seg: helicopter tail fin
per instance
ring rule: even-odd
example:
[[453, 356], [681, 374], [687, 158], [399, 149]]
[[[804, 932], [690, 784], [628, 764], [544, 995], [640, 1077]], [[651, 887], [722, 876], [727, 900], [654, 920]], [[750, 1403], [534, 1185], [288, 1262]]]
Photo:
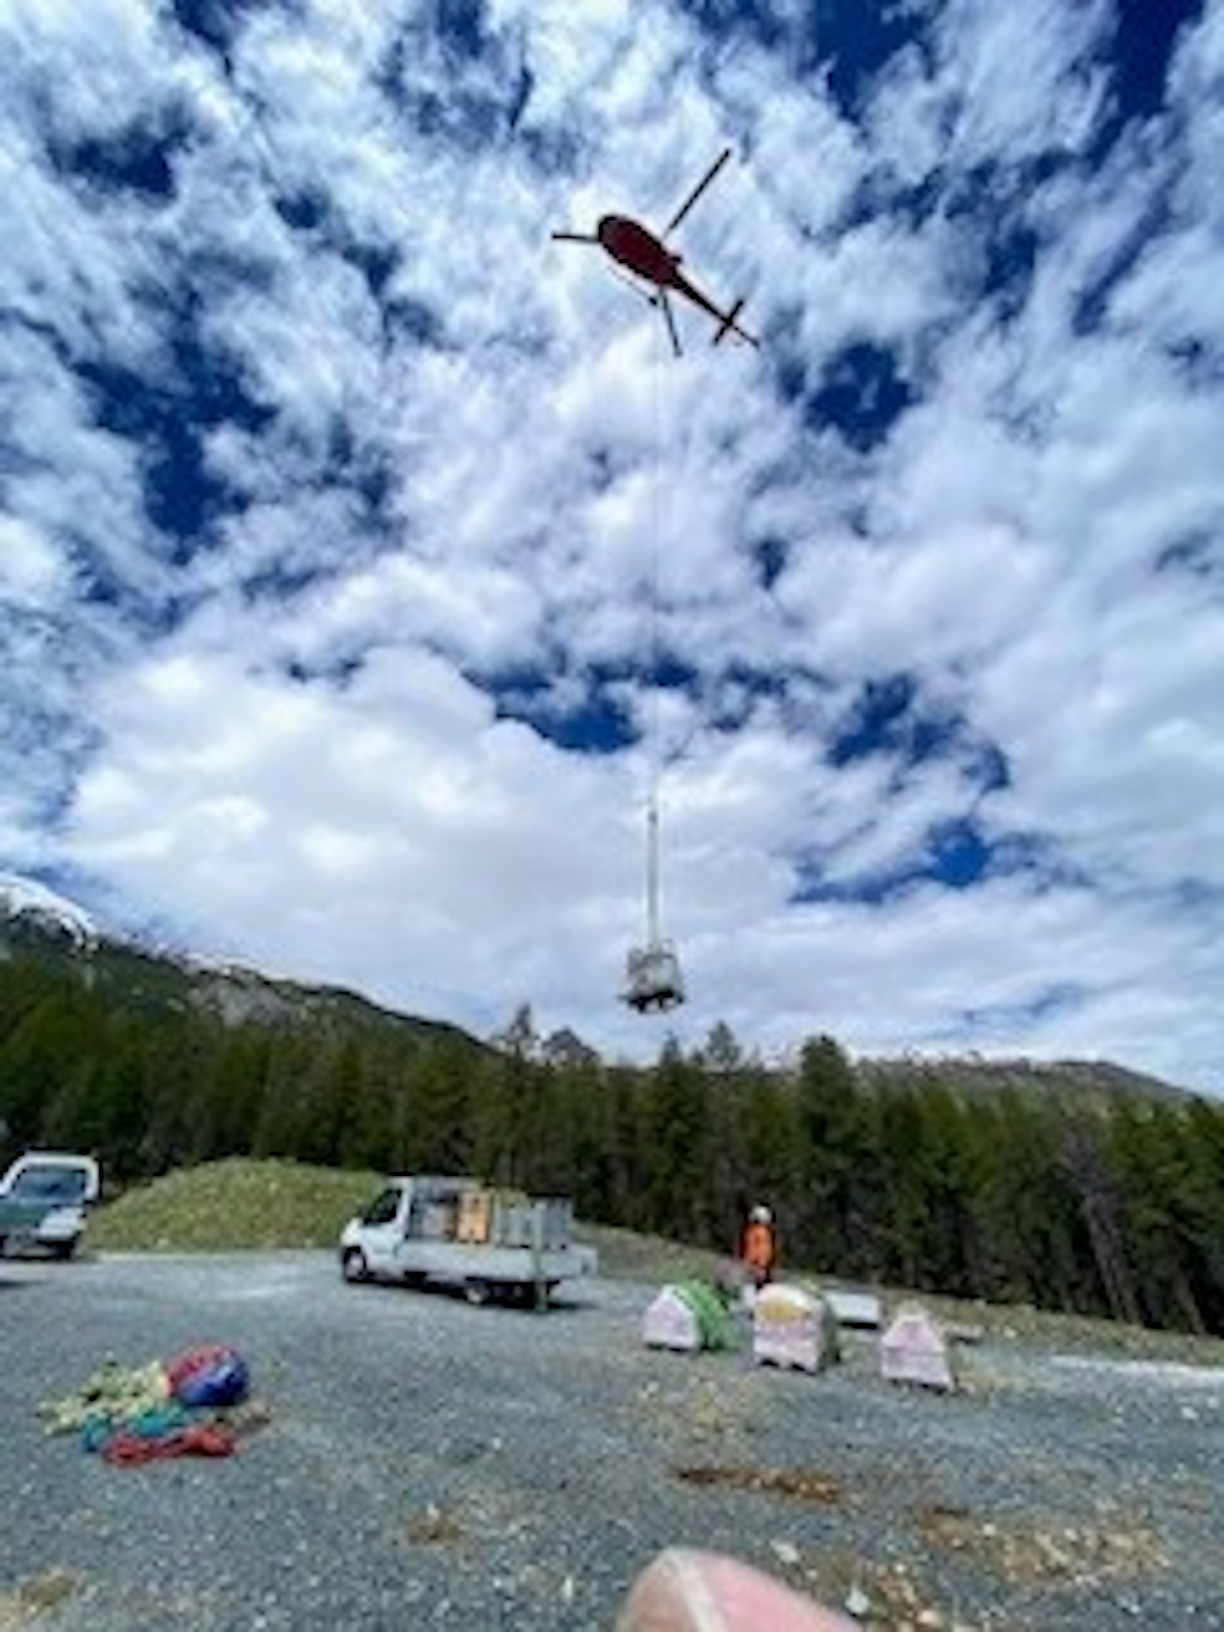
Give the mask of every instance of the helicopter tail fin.
[[717, 345], [730, 333], [755, 345], [758, 344], [757, 340], [739, 327], [736, 320], [744, 304], [744, 298], [736, 300], [727, 312], [722, 318], [720, 325], [713, 338], [713, 344]]

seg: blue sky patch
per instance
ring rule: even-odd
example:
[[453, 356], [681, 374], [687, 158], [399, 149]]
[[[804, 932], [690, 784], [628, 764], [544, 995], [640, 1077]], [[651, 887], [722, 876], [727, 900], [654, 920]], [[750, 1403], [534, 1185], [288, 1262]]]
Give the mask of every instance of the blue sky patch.
[[513, 136], [525, 116], [535, 82], [520, 39], [510, 32], [500, 33], [487, 29], [485, 8], [480, 0], [435, 0], [431, 18], [409, 24], [387, 51], [376, 81], [411, 130], [432, 141], [453, 143], [468, 153]]
[[358, 237], [347, 228], [332, 199], [322, 188], [312, 187], [274, 198], [273, 203], [277, 213], [294, 232], [301, 234], [316, 245], [337, 255], [360, 272], [374, 300], [382, 304], [388, 284], [402, 263], [401, 253], [392, 245]]
[[974, 819], [968, 816], [933, 823], [916, 852], [888, 867], [872, 872], [838, 876], [837, 857], [816, 845], [797, 863], [792, 898], [798, 902], [856, 902], [877, 907], [902, 897], [924, 883], [958, 891], [978, 885], [991, 871], [991, 848]]
[[702, 684], [699, 677], [690, 671], [664, 671], [661, 684], [687, 690], [701, 706], [706, 722], [712, 729], [726, 731], [742, 728], [763, 704], [774, 704], [789, 727], [803, 730], [809, 723], [803, 716], [803, 704], [797, 700], [800, 680], [807, 678], [798, 674], [732, 660]]
[[1163, 108], [1171, 60], [1184, 27], [1202, 17], [1202, 0], [1114, 0], [1113, 84], [1122, 120], [1149, 116]]
[[1030, 997], [1015, 1002], [969, 1007], [961, 1011], [962, 1025], [972, 1035], [990, 1037], [1013, 1031], [1023, 1032], [1036, 1021], [1047, 1020], [1072, 1012], [1083, 1005], [1089, 994], [1082, 984], [1073, 980], [1062, 980], [1037, 986]]
[[1198, 532], [1187, 536], [1161, 549], [1155, 563], [1157, 572], [1175, 575], [1185, 575], [1203, 582], [1210, 580], [1224, 584], [1224, 537], [1219, 533]]
[[276, 8], [276, 0], [170, 0], [172, 12], [178, 24], [214, 51], [228, 64], [235, 43], [249, 16]]
[[1084, 867], [1071, 859], [1059, 846], [1054, 836], [1042, 833], [1011, 831], [994, 837], [991, 847], [991, 873], [1000, 876], [1021, 876], [1037, 893], [1057, 889], [1081, 889], [1091, 887], [1094, 881]]
[[844, 116], [854, 117], [868, 99], [876, 76], [897, 50], [918, 40], [921, 20], [909, 6], [889, 4], [886, 0], [814, 0], [799, 6], [772, 3], [768, 0], [681, 0], [681, 9], [699, 25], [715, 48], [742, 39], [781, 59], [796, 78], [803, 79], [825, 72], [830, 91]]
[[968, 818], [939, 822], [932, 828], [928, 837], [929, 859], [926, 875], [953, 889], [962, 889], [977, 883], [987, 870], [991, 853], [976, 823]]
[[869, 453], [885, 441], [897, 421], [915, 399], [911, 386], [900, 373], [895, 356], [888, 348], [868, 342], [855, 342], [836, 353], [824, 364], [818, 384], [804, 396], [804, 419], [816, 431], [832, 425], [857, 452]]
[[170, 202], [176, 189], [172, 157], [187, 137], [191, 125], [181, 113], [171, 112], [155, 125], [134, 123], [115, 133], [82, 138], [70, 144], [56, 143], [52, 149], [53, 161], [60, 170], [87, 182], [91, 187], [135, 194], [148, 203], [162, 205]]
[[767, 591], [771, 591], [784, 571], [789, 557], [789, 547], [783, 539], [775, 536], [765, 536], [754, 542], [749, 549], [761, 586]]
[[892, 3], [888, 0], [815, 0], [810, 30], [818, 46], [818, 61], [829, 66], [829, 88], [845, 116], [852, 118], [860, 111], [873, 88], [874, 78], [897, 51], [906, 46], [923, 48], [922, 15], [911, 5]]
[[99, 425], [138, 444], [148, 518], [170, 543], [170, 559], [185, 562], [208, 540], [216, 520], [245, 506], [245, 496], [208, 467], [204, 451], [205, 432], [225, 423], [256, 433], [273, 417], [247, 394], [239, 373], [221, 352], [205, 346], [190, 321], [179, 325], [167, 338], [163, 370], [156, 381], [115, 363], [81, 360], [74, 365], [88, 392]]
[[523, 722], [561, 749], [599, 755], [616, 753], [638, 741], [638, 732], [616, 691], [630, 678], [628, 671], [596, 666], [584, 673], [576, 702], [568, 679], [533, 668], [506, 670], [493, 675], [471, 675], [472, 680], [493, 697], [498, 715]]
[[882, 752], [902, 752], [908, 763], [917, 763], [948, 747], [959, 728], [959, 721], [940, 712], [929, 713], [921, 701], [919, 684], [912, 676], [903, 673], [864, 682], [828, 749], [828, 761], [837, 768]]
[[398, 478], [390, 457], [372, 440], [365, 437], [346, 419], [336, 416], [331, 425], [326, 456], [318, 478], [320, 486], [346, 488], [353, 497], [362, 520], [378, 529], [390, 528], [393, 524], [391, 505], [398, 488]]
[[928, 702], [917, 679], [907, 673], [867, 680], [833, 732], [827, 750], [827, 762], [837, 769], [880, 754], [895, 756], [903, 769], [944, 757], [954, 759], [959, 770], [981, 794], [989, 794], [1009, 785], [1010, 772], [1005, 751], [978, 732], [962, 714], [945, 704]]
[[992, 160], [949, 174], [940, 204], [947, 219], [956, 225], [968, 256], [979, 264], [980, 288], [974, 292], [991, 299], [1000, 317], [1006, 320], [1022, 307], [1030, 289], [1042, 245], [1040, 234], [1030, 218], [1031, 201], [1049, 181], [1072, 168], [1075, 161], [1066, 153], [1053, 149], [1015, 162]]
[[341, 691], [363, 670], [365, 658], [349, 655], [330, 659], [325, 662], [308, 664], [300, 661], [291, 661], [284, 666], [284, 672], [294, 683], [307, 686], [322, 683]]
[[1154, 200], [1146, 213], [1135, 225], [1122, 243], [1117, 246], [1103, 268], [1078, 295], [1072, 311], [1072, 326], [1077, 335], [1093, 334], [1103, 326], [1107, 318], [1110, 298], [1116, 289], [1123, 285], [1143, 256], [1160, 236], [1170, 219], [1170, 205], [1166, 199]]
[[973, 813], [932, 822], [920, 843], [910, 854], [878, 872], [841, 874], [836, 853], [818, 845], [810, 848], [797, 862], [793, 899], [804, 902], [857, 902], [878, 907], [903, 897], [920, 885], [934, 885], [957, 892], [969, 890], [994, 878], [1019, 877], [1036, 896], [1055, 888], [1084, 888], [1089, 882], [1081, 870], [1059, 857], [1053, 841], [1047, 837], [1016, 832], [991, 834], [983, 818]]

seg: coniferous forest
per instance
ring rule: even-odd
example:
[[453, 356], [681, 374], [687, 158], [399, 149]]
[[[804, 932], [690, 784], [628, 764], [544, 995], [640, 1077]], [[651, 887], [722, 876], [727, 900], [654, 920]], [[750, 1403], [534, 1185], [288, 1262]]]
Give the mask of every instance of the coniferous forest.
[[1224, 1334], [1224, 1107], [1201, 1099], [1024, 1092], [964, 1093], [928, 1065], [878, 1076], [856, 1068], [834, 1039], [813, 1038], [785, 1071], [745, 1056], [723, 1025], [692, 1053], [668, 1043], [651, 1069], [604, 1063], [572, 1038], [541, 1045], [526, 1009], [491, 1047], [450, 1028], [405, 1020], [366, 1005], [235, 1020], [198, 1004], [111, 993], [49, 962], [0, 962], [0, 1156], [37, 1145], [95, 1151], [115, 1184], [238, 1153], [392, 1171], [463, 1171], [537, 1192], [572, 1195], [579, 1216], [731, 1252], [750, 1204], [768, 1202], [777, 1218], [784, 1265], [877, 1283], [1105, 1316], [1190, 1331]]

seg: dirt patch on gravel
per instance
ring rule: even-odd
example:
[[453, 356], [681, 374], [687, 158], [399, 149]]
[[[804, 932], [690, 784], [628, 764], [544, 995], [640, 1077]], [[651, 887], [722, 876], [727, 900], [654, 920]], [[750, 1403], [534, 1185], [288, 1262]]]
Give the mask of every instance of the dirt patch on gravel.
[[56, 1569], [22, 1579], [14, 1589], [0, 1593], [0, 1632], [14, 1632], [26, 1626], [39, 1614], [56, 1608], [81, 1590], [82, 1582], [80, 1577], [66, 1570]]
[[843, 1488], [836, 1479], [815, 1469], [689, 1466], [674, 1468], [674, 1476], [683, 1482], [698, 1486], [722, 1486], [733, 1489], [781, 1496], [805, 1503], [834, 1504], [843, 1500]]
[[918, 1535], [929, 1545], [975, 1559], [1013, 1584], [1030, 1586], [1037, 1583], [1065, 1581], [1088, 1585], [1106, 1579], [1137, 1576], [1169, 1567], [1169, 1551], [1150, 1528], [1143, 1526], [1098, 1526], [1081, 1522], [1061, 1524], [1047, 1519], [1042, 1523], [986, 1520], [964, 1510], [933, 1507], [913, 1510], [908, 1517]]

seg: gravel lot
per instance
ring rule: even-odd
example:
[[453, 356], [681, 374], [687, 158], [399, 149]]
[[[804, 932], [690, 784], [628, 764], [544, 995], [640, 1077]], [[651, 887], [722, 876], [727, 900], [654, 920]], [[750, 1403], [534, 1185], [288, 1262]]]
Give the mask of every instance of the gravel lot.
[[[1050, 1354], [1027, 1344], [987, 1343], [960, 1351], [966, 1390], [953, 1397], [895, 1388], [875, 1376], [872, 1340], [851, 1334], [844, 1365], [817, 1378], [752, 1366], [745, 1353], [685, 1357], [644, 1350], [637, 1325], [653, 1287], [601, 1279], [546, 1317], [424, 1293], [342, 1285], [330, 1253], [170, 1256], [110, 1255], [77, 1263], [0, 1262], [0, 1489], [0, 1628], [117, 1629], [513, 1628], [609, 1631], [632, 1576], [664, 1545], [730, 1549], [837, 1603], [856, 1587], [865, 1625], [1027, 1629], [1224, 1628], [1224, 1372]], [[131, 1366], [205, 1341], [231, 1341], [245, 1353], [271, 1421], [232, 1458], [112, 1468], [69, 1437], [44, 1434], [36, 1404], [72, 1392], [109, 1355]]]

